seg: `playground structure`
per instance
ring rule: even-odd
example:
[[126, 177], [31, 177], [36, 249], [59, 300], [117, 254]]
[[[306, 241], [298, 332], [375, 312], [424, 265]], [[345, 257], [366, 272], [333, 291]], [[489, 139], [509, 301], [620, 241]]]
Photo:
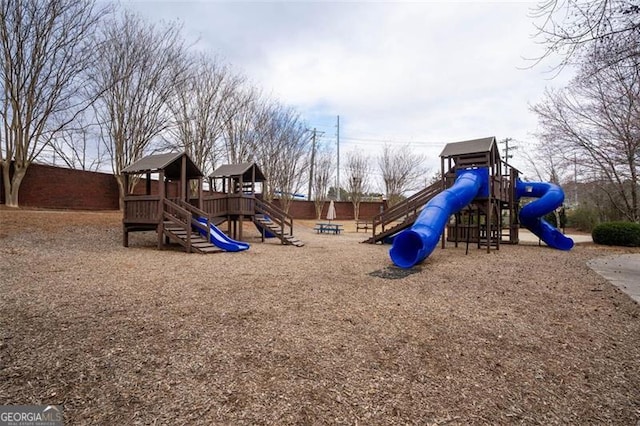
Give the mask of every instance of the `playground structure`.
[[[126, 189], [132, 180], [144, 175], [145, 189], [144, 194], [127, 193], [124, 198], [123, 225], [123, 246], [129, 247], [129, 232], [152, 231], [157, 232], [157, 245], [160, 250], [171, 242], [181, 245], [187, 252], [208, 253], [223, 251], [240, 251], [249, 249], [249, 244], [241, 241], [243, 237], [243, 223], [247, 221], [254, 223], [261, 232], [262, 240], [269, 237], [279, 238], [283, 244], [302, 246], [301, 242], [293, 236], [293, 220], [288, 214], [269, 202], [261, 199], [261, 194], [256, 192], [257, 185], [266, 179], [256, 164], [250, 163], [221, 166], [208, 177], [210, 189], [216, 179], [222, 182], [222, 192], [203, 191], [204, 175], [186, 153], [166, 153], [146, 156], [122, 170]], [[226, 234], [218, 227], [225, 223], [227, 227]], [[152, 175], [158, 175], [157, 181], [152, 180]]]
[[[501, 243], [519, 244], [518, 232], [520, 225], [525, 226], [549, 246], [561, 250], [572, 249], [573, 242], [541, 217], [562, 205], [564, 194], [559, 186], [550, 183], [536, 182], [522, 182], [519, 178], [519, 171], [501, 159], [495, 137], [479, 139], [447, 144], [440, 155], [442, 180], [433, 184], [373, 218], [373, 236], [364, 242], [375, 243], [393, 240], [390, 256], [395, 265], [407, 269], [421, 262], [433, 252], [440, 240], [443, 249], [447, 240], [455, 243], [456, 248], [459, 242], [474, 243], [478, 248], [499, 249]], [[519, 200], [523, 197], [539, 198], [520, 209]]]

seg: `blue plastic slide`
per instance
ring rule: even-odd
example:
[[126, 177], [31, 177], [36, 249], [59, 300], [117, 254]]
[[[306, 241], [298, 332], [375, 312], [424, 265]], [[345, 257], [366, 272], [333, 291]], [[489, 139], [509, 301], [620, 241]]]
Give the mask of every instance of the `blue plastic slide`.
[[[254, 222], [255, 225], [257, 229], [261, 234], [264, 232], [264, 237], [267, 238], [274, 238], [277, 236], [274, 234], [269, 230], [265, 227], [263, 227], [256, 222]], [[270, 221], [271, 220], [269, 216], [265, 214], [264, 218]]]
[[529, 203], [522, 208], [519, 216], [521, 224], [537, 236], [549, 246], [556, 249], [563, 250], [569, 250], [573, 247], [574, 243], [572, 239], [564, 235], [556, 228], [543, 219], [544, 216], [561, 206], [564, 200], [564, 192], [559, 186], [551, 183], [539, 182], [528, 182], [518, 181], [516, 187], [516, 194], [517, 198], [526, 197], [540, 198]]
[[489, 171], [487, 168], [474, 168], [458, 170], [456, 180], [452, 186], [440, 193], [428, 202], [411, 228], [400, 233], [395, 237], [390, 252], [390, 256], [395, 265], [402, 268], [410, 268], [421, 262], [432, 253], [436, 247], [450, 216], [458, 212], [478, 196], [487, 196]]
[[[213, 224], [211, 222], [209, 232], [209, 239], [211, 243], [222, 249], [226, 251], [235, 252], [241, 251], [249, 249], [249, 244], [231, 239], [218, 228]], [[197, 218], [200, 223], [206, 224], [206, 219], [202, 218]], [[201, 229], [197, 228], [199, 233], [204, 236], [205, 232]]]

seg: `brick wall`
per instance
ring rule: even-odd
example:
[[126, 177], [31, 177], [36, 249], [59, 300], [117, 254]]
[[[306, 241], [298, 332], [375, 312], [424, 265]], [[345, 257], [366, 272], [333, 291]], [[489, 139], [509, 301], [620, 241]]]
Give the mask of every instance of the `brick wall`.
[[[117, 210], [119, 206], [118, 197], [118, 187], [115, 177], [111, 174], [76, 170], [40, 164], [33, 164], [28, 168], [20, 189], [19, 202], [21, 206], [28, 207], [59, 209], [94, 210]], [[294, 219], [316, 219], [314, 202], [309, 201], [293, 200], [289, 212]], [[350, 220], [354, 218], [352, 203], [347, 201], [335, 202], [337, 220]], [[383, 202], [362, 202], [360, 208], [360, 218], [370, 218], [379, 213]], [[167, 196], [172, 197], [178, 196], [178, 188], [176, 183], [172, 182], [167, 186]], [[134, 193], [139, 194], [144, 194], [146, 190], [145, 180], [141, 179], [135, 188]], [[151, 194], [158, 194], [158, 181], [152, 180], [151, 185]], [[4, 203], [4, 191], [2, 185], [2, 177], [0, 173], [0, 203]], [[321, 218], [326, 218], [329, 202], [325, 202]], [[273, 203], [279, 205], [278, 200]]]
[[[20, 187], [19, 198], [19, 206], [58, 209], [99, 210], [111, 210], [118, 209], [118, 188], [115, 177], [111, 174], [91, 172], [38, 164], [31, 164], [27, 171]], [[5, 203], [4, 190], [2, 190], [2, 203]]]
[[[295, 219], [316, 219], [315, 206], [314, 201], [293, 200], [288, 213]], [[336, 220], [354, 220], [353, 205], [350, 201], [342, 201], [340, 202], [334, 202], [336, 213]], [[360, 206], [360, 212], [359, 216], [361, 219], [370, 218], [381, 212], [380, 208], [386, 205], [381, 202], [362, 202]], [[321, 215], [322, 220], [326, 217], [330, 202], [326, 201], [323, 207], [323, 211]], [[279, 200], [275, 200], [274, 204], [279, 205]]]

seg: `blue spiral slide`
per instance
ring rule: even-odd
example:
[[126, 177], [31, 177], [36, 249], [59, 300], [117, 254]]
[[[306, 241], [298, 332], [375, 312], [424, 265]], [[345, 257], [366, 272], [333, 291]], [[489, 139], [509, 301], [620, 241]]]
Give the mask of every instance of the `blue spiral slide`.
[[[209, 232], [209, 241], [216, 246], [226, 251], [232, 252], [236, 252], [245, 250], [249, 249], [250, 245], [246, 243], [234, 240], [229, 237], [213, 224], [211, 222]], [[198, 218], [198, 222], [202, 223], [206, 225], [207, 220], [203, 218]], [[206, 234], [204, 230], [197, 228], [198, 231], [201, 235], [206, 236]]]
[[552, 183], [540, 182], [528, 182], [518, 181], [516, 187], [516, 195], [518, 199], [522, 197], [533, 197], [538, 199], [529, 203], [522, 208], [519, 215], [520, 223], [538, 237], [550, 247], [561, 250], [570, 250], [574, 244], [573, 240], [561, 233], [562, 232], [546, 221], [543, 217], [561, 206], [564, 200], [564, 191], [557, 185]]
[[[451, 215], [457, 213], [477, 197], [487, 197], [489, 192], [489, 171], [486, 167], [457, 170], [455, 184], [437, 195], [427, 203], [411, 228], [400, 233], [394, 239], [390, 254], [391, 259], [396, 266], [403, 268], [410, 268], [424, 261], [435, 249]], [[528, 204], [522, 208], [519, 216], [521, 224], [531, 231], [550, 247], [562, 250], [570, 250], [573, 246], [573, 240], [565, 236], [556, 228], [543, 219], [543, 216], [561, 206], [564, 199], [564, 194], [561, 188], [556, 184], [517, 181], [516, 194], [518, 199], [522, 197], [534, 197], [539, 199]]]

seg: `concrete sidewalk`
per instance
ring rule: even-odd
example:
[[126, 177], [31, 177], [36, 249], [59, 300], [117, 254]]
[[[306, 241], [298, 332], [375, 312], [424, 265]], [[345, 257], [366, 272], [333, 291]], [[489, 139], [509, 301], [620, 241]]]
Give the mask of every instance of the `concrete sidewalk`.
[[640, 252], [635, 254], [613, 255], [590, 260], [587, 265], [596, 272], [626, 293], [637, 302], [640, 303]]
[[[539, 242], [539, 238], [528, 230], [524, 228], [520, 228], [518, 234], [520, 242], [535, 242], [535, 243]], [[592, 238], [590, 234], [573, 234], [567, 233], [566, 236], [573, 239], [574, 243], [588, 243], [592, 242]]]
[[[619, 288], [637, 302], [640, 303], [640, 254], [613, 255], [590, 260], [587, 264], [590, 268]], [[534, 243], [540, 242], [538, 237], [526, 229], [519, 229], [519, 238], [521, 242]], [[566, 234], [566, 236], [572, 238], [575, 244], [593, 242], [590, 234]]]

